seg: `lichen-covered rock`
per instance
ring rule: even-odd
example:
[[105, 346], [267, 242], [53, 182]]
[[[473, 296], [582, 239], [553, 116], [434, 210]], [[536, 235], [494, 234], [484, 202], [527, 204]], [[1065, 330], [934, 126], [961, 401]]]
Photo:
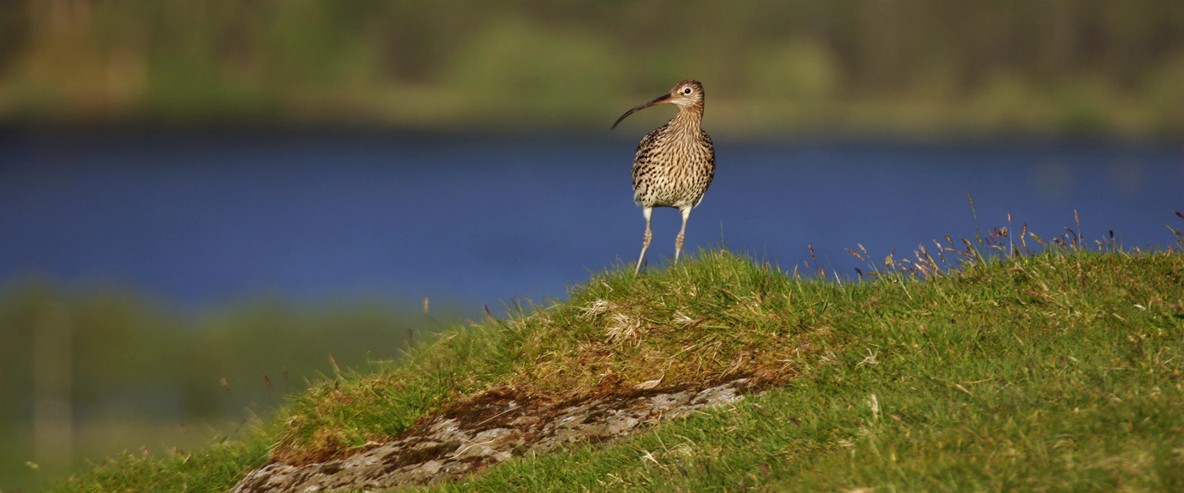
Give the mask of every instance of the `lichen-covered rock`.
[[548, 404], [501, 393], [487, 393], [470, 400], [463, 408], [466, 412], [447, 412], [413, 427], [398, 438], [343, 459], [303, 465], [272, 463], [251, 472], [230, 491], [237, 493], [258, 492], [316, 492], [342, 489], [355, 490], [380, 489], [460, 478], [488, 466], [523, 454], [549, 451], [572, 443], [609, 441], [632, 434], [662, 420], [738, 400], [749, 388], [749, 380], [742, 378], [711, 387], [640, 391], [630, 394], [613, 394], [557, 404]]

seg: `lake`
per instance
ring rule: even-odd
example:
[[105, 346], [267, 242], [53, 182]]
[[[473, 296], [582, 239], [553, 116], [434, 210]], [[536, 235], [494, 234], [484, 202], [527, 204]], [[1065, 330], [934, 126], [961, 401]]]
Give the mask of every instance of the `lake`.
[[[76, 288], [115, 285], [195, 309], [262, 295], [306, 303], [362, 297], [416, 304], [424, 295], [478, 313], [483, 304], [496, 310], [515, 299], [543, 300], [560, 296], [594, 272], [635, 262], [645, 222], [632, 200], [629, 165], [642, 128], [589, 137], [510, 137], [423, 135], [376, 131], [198, 132], [9, 130], [0, 134], [0, 283], [10, 284], [35, 276]], [[1172, 211], [1184, 210], [1184, 151], [1177, 145], [1083, 140], [1047, 142], [994, 140], [932, 143], [865, 140], [791, 140], [756, 143], [718, 139], [716, 180], [687, 226], [687, 251], [722, 246], [768, 260], [788, 270], [808, 259], [812, 243], [818, 262], [845, 277], [866, 265], [846, 252], [863, 244], [878, 264], [892, 250], [903, 256], [946, 235], [973, 237], [977, 228], [1024, 224], [1046, 239], [1076, 228], [1073, 211], [1079, 213], [1081, 234], [1089, 240], [1106, 238], [1111, 230], [1125, 247], [1168, 246], [1175, 240], [1166, 226], [1184, 229]], [[648, 255], [650, 269], [669, 263], [680, 216], [671, 208], [654, 213], [654, 242]], [[973, 196], [978, 223], [966, 199]]]

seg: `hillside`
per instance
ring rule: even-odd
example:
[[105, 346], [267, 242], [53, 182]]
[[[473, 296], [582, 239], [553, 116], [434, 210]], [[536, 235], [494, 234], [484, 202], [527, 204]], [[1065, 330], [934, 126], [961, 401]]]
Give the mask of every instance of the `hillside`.
[[[724, 251], [705, 252], [674, 267], [654, 269], [635, 279], [625, 268], [604, 273], [571, 290], [567, 300], [544, 306], [516, 307], [514, 316], [456, 328], [416, 347], [402, 363], [377, 363], [368, 371], [339, 375], [294, 398], [275, 421], [261, 424], [242, 440], [222, 440], [203, 449], [164, 457], [125, 456], [56, 484], [54, 491], [230, 490], [251, 471], [266, 464], [337, 472], [348, 458], [413, 438], [448, 418], [486, 430], [512, 422], [541, 429], [558, 415], [584, 405], [588, 424], [646, 400], [655, 413], [634, 415], [635, 426], [618, 433], [587, 434], [539, 449], [528, 435], [464, 469], [446, 469], [422, 480], [434, 491], [599, 490], [627, 487], [652, 490], [834, 489], [977, 490], [1184, 490], [1184, 256], [1178, 249], [1153, 252], [1080, 249], [1072, 246], [985, 260], [975, 248], [918, 253], [917, 258], [869, 261], [861, 281], [839, 281], [791, 272]], [[398, 454], [400, 468], [418, 460], [459, 458], [467, 449], [437, 445]], [[655, 402], [684, 394], [686, 411], [666, 413]], [[727, 387], [723, 393], [699, 399], [703, 392]]]

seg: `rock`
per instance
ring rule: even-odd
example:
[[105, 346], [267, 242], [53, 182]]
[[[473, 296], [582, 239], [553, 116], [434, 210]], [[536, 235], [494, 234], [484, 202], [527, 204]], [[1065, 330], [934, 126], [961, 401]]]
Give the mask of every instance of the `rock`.
[[634, 394], [612, 394], [559, 404], [545, 404], [495, 393], [483, 394], [456, 408], [413, 427], [396, 439], [342, 459], [303, 465], [270, 463], [248, 474], [231, 491], [235, 493], [260, 492], [313, 492], [335, 490], [372, 490], [458, 479], [516, 456], [546, 452], [573, 443], [610, 441], [638, 432], [662, 420], [707, 408], [737, 402], [750, 387], [749, 380], [742, 378], [707, 388], [662, 390], [640, 389]]

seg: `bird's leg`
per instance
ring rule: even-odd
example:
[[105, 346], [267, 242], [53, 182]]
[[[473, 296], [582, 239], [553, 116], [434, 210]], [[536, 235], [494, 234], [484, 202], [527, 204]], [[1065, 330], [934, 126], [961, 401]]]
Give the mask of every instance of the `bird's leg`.
[[675, 244], [676, 248], [674, 262], [676, 264], [678, 260], [684, 243], [686, 226], [692, 209], [691, 207], [685, 207], [680, 209], [682, 217], [682, 225], [680, 231], [676, 237]]
[[644, 261], [646, 252], [651, 242], [652, 238], [651, 225], [652, 207], [643, 207], [643, 214], [646, 223], [645, 230], [643, 237], [643, 244], [635, 271], [635, 276], [639, 273]]

